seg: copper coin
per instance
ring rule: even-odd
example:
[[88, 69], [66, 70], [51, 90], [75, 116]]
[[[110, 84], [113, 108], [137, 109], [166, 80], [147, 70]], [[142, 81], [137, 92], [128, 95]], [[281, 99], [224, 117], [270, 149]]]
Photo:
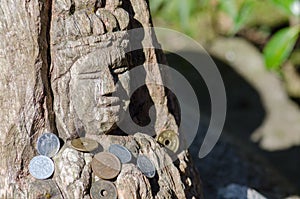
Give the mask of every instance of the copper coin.
[[157, 142], [158, 142], [163, 145], [167, 148], [175, 153], [176, 153], [179, 147], [179, 143], [180, 144], [178, 135], [173, 131], [169, 130], [166, 130], [162, 132], [157, 136]]
[[92, 184], [90, 192], [92, 199], [117, 199], [117, 190], [115, 186], [112, 182], [108, 181], [100, 180]]
[[85, 138], [81, 137], [83, 138], [73, 139], [71, 142], [72, 147], [75, 149], [79, 151], [87, 152], [95, 150], [98, 146], [98, 143], [94, 140], [87, 138]]
[[91, 164], [93, 172], [99, 177], [103, 179], [112, 179], [116, 177], [117, 177], [121, 170], [121, 163], [119, 159], [114, 155], [111, 153], [105, 152], [101, 152], [97, 154], [96, 154], [93, 159]]

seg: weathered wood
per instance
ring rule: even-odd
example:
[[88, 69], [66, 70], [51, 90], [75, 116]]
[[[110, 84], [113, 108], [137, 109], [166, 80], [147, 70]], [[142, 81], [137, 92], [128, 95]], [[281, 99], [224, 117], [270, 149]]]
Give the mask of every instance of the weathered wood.
[[[109, 96], [116, 91], [115, 78], [120, 80], [125, 91], [129, 92], [130, 88], [129, 68], [142, 64], [164, 62], [163, 54], [152, 49], [143, 49], [137, 52], [126, 53], [130, 45], [126, 30], [141, 27], [151, 27], [151, 20], [148, 5], [145, 0], [128, 0], [124, 1], [110, 0], [103, 1], [99, 0], [67, 0], [2, 1], [0, 5], [0, 109], [1, 146], [0, 179], [0, 198], [90, 198], [89, 191], [94, 178], [90, 164], [93, 154], [78, 152], [70, 147], [69, 140], [76, 137], [85, 135], [98, 141], [105, 151], [110, 143], [121, 143], [128, 147], [134, 155], [141, 153], [149, 155], [157, 168], [157, 177], [150, 180], [139, 171], [134, 163], [124, 165], [120, 174], [115, 182], [120, 198], [201, 198], [201, 188], [199, 176], [192, 163], [187, 151], [183, 151], [174, 162], [166, 150], [151, 137], [142, 133], [126, 136], [120, 136], [116, 124], [119, 119], [119, 109], [110, 105], [115, 99]], [[62, 149], [53, 159], [55, 163], [55, 174], [50, 180], [38, 181], [28, 174], [28, 163], [37, 153], [35, 149], [37, 137], [47, 130], [56, 133], [64, 142]], [[154, 104], [156, 111], [155, 133], [167, 129], [178, 131], [174, 115], [168, 111], [168, 98], [163, 87], [147, 84], [146, 89], [131, 99], [133, 115], [137, 115], [137, 123], [144, 115], [139, 113], [139, 107]], [[162, 83], [162, 74], [157, 66], [145, 67], [145, 83]]]

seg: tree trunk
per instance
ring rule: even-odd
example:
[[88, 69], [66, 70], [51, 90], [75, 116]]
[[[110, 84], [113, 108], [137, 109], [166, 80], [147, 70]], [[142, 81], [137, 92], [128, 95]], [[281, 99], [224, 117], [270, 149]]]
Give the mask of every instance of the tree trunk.
[[[119, 198], [201, 198], [201, 187], [198, 173], [194, 168], [188, 152], [183, 150], [174, 163], [167, 151], [151, 137], [142, 132], [127, 136], [116, 126], [119, 116], [109, 109], [102, 108], [96, 109], [94, 97], [100, 100], [106, 100], [118, 89], [114, 84], [117, 77], [126, 92], [130, 89], [128, 72], [131, 67], [148, 63], [165, 63], [164, 54], [153, 49], [144, 49], [127, 53], [126, 49], [130, 47], [126, 30], [135, 28], [152, 26], [148, 5], [145, 0], [83, 0], [17, 0], [13, 1], [3, 0], [0, 5], [0, 119], [1, 134], [0, 175], [0, 198], [90, 198], [90, 190], [94, 177], [90, 164], [93, 154], [80, 152], [70, 147], [69, 140], [82, 136], [93, 138], [106, 150], [111, 143], [119, 143], [125, 145], [135, 157], [140, 153], [147, 155], [153, 162], [157, 170], [157, 176], [152, 179], [146, 178], [133, 163], [123, 165], [120, 175], [114, 180]], [[157, 134], [166, 128], [177, 132], [176, 115], [172, 115], [168, 105], [173, 103], [163, 87], [147, 84], [147, 86], [131, 98], [130, 104], [133, 120], [141, 124], [148, 122], [143, 107], [149, 108], [153, 103], [156, 110], [156, 121], [153, 129]], [[63, 145], [59, 152], [53, 159], [55, 166], [55, 174], [49, 180], [36, 180], [29, 173], [28, 165], [31, 159], [37, 154], [36, 149], [37, 138], [46, 131], [54, 132], [62, 139]], [[145, 67], [145, 82], [162, 82], [162, 74], [157, 66]], [[99, 96], [93, 96], [95, 87], [94, 83], [100, 85]], [[100, 76], [95, 76], [99, 72]]]

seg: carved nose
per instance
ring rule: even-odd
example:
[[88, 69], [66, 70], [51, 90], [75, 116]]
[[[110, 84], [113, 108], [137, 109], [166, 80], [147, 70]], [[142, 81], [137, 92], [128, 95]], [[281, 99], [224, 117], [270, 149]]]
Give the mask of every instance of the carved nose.
[[106, 72], [105, 70], [105, 75], [101, 78], [103, 78], [101, 81], [100, 95], [110, 95], [115, 92], [116, 92], [116, 85], [115, 85], [113, 77], [109, 70], [107, 70]]

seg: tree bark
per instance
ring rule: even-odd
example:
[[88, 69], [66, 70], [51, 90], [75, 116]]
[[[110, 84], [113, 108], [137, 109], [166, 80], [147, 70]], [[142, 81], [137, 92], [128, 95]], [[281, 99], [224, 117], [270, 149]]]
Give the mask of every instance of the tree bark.
[[[17, 0], [13, 1], [3, 0], [0, 5], [0, 119], [1, 152], [0, 157], [0, 198], [90, 198], [90, 191], [91, 185], [94, 180], [90, 164], [93, 154], [79, 152], [70, 147], [70, 140], [80, 136], [90, 137], [98, 141], [105, 151], [111, 143], [119, 143], [125, 145], [135, 157], [140, 153], [146, 154], [153, 162], [157, 168], [157, 176], [152, 179], [146, 178], [133, 163], [123, 165], [121, 172], [115, 181], [119, 198], [201, 198], [201, 188], [199, 175], [194, 167], [188, 151], [183, 151], [178, 155], [178, 159], [174, 162], [166, 150], [151, 137], [140, 132], [133, 135], [120, 135], [119, 131], [114, 122], [119, 119], [117, 115], [108, 111], [100, 111], [99, 122], [95, 122], [94, 110], [88, 111], [88, 108], [93, 107], [92, 99], [86, 96], [84, 92], [89, 92], [91, 79], [95, 77], [81, 75], [94, 74], [93, 67], [99, 66], [103, 72], [110, 69], [108, 73], [101, 73], [103, 78], [100, 83], [107, 90], [101, 95], [106, 96], [114, 92], [114, 86], [109, 80], [111, 70], [124, 65], [128, 68], [147, 63], [165, 63], [164, 54], [153, 49], [147, 49], [126, 53], [125, 48], [131, 47], [125, 31], [129, 29], [152, 26], [148, 3], [144, 0], [126, 0], [122, 2], [118, 0], [46, 0], [42, 1], [34, 0]], [[139, 107], [155, 106], [157, 119], [153, 130], [157, 133], [165, 129], [178, 130], [176, 120], [178, 116], [172, 115], [168, 107], [173, 102], [163, 87], [159, 86], [148, 85], [147, 82], [156, 82], [161, 85], [163, 75], [157, 66], [145, 67], [145, 76], [146, 88], [130, 99], [132, 114], [136, 118], [136, 122], [144, 123], [144, 110]], [[53, 159], [55, 166], [55, 173], [50, 179], [42, 181], [34, 179], [29, 173], [28, 166], [31, 159], [37, 154], [36, 149], [37, 138], [47, 130], [58, 135], [64, 141], [59, 153]], [[116, 76], [125, 83], [124, 90], [129, 89], [126, 71], [122, 71]]]

